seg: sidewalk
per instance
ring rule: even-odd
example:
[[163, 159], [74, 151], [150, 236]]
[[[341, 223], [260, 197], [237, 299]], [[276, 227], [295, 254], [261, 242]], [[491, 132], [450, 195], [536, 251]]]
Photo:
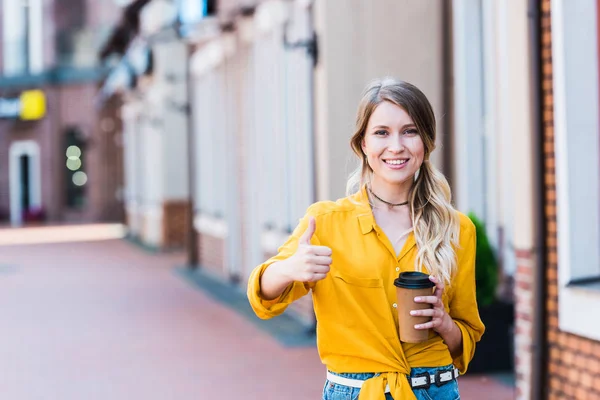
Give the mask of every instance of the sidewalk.
[[[104, 240], [93, 242], [71, 242], [0, 246], [0, 318], [4, 324], [0, 352], [3, 361], [0, 373], [0, 390], [3, 398], [14, 400], [44, 399], [85, 400], [104, 399], [272, 399], [303, 400], [320, 398], [324, 372], [314, 345], [285, 346], [241, 313], [222, 303], [181, 276], [182, 254], [150, 254], [123, 240]], [[480, 399], [485, 392], [485, 399], [512, 399], [512, 389], [493, 379], [466, 376], [460, 379], [462, 399]]]

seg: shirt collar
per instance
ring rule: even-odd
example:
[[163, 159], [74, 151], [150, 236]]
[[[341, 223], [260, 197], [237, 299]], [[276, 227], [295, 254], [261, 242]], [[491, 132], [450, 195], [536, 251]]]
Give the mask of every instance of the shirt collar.
[[366, 185], [363, 185], [360, 190], [353, 197], [354, 202], [357, 206], [355, 212], [363, 235], [367, 234], [374, 229], [375, 221], [366, 190]]

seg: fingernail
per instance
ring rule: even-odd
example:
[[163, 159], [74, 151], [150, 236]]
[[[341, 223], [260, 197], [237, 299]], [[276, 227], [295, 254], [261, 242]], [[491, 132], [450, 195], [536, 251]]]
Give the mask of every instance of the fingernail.
[[421, 297], [416, 297], [415, 296], [414, 301], [418, 302], [421, 301]]
[[416, 329], [418, 329], [422, 326], [420, 325], [415, 325], [414, 328]]
[[417, 312], [415, 311], [410, 311], [410, 315], [417, 315]]

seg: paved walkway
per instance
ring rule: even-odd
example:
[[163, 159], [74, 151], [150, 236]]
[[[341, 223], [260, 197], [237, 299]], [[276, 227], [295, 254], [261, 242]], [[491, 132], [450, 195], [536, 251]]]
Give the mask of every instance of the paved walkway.
[[[183, 254], [153, 255], [123, 240], [103, 240], [91, 242], [71, 242], [64, 231], [47, 230], [45, 243], [20, 245], [15, 238], [27, 231], [0, 232], [0, 239], [10, 237], [10, 245], [0, 247], [0, 319], [2, 326], [0, 345], [0, 392], [3, 399], [17, 400], [42, 399], [80, 400], [163, 399], [266, 399], [306, 400], [320, 398], [324, 372], [315, 348], [286, 348], [235, 311], [217, 302], [174, 272], [174, 267], [183, 264]], [[492, 379], [466, 376], [459, 380], [463, 399], [507, 400], [513, 398], [512, 389]], [[107, 239], [111, 235], [99, 234], [98, 238]], [[61, 237], [60, 243], [47, 243]]]

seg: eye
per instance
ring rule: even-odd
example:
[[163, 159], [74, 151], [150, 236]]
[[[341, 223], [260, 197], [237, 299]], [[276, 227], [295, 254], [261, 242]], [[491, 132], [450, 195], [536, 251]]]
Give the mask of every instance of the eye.
[[413, 136], [418, 135], [418, 131], [416, 129], [412, 128], [405, 131], [404, 130], [404, 135], [411, 136]]
[[378, 130], [373, 133], [376, 135], [382, 136], [387, 135], [388, 132], [385, 130]]

